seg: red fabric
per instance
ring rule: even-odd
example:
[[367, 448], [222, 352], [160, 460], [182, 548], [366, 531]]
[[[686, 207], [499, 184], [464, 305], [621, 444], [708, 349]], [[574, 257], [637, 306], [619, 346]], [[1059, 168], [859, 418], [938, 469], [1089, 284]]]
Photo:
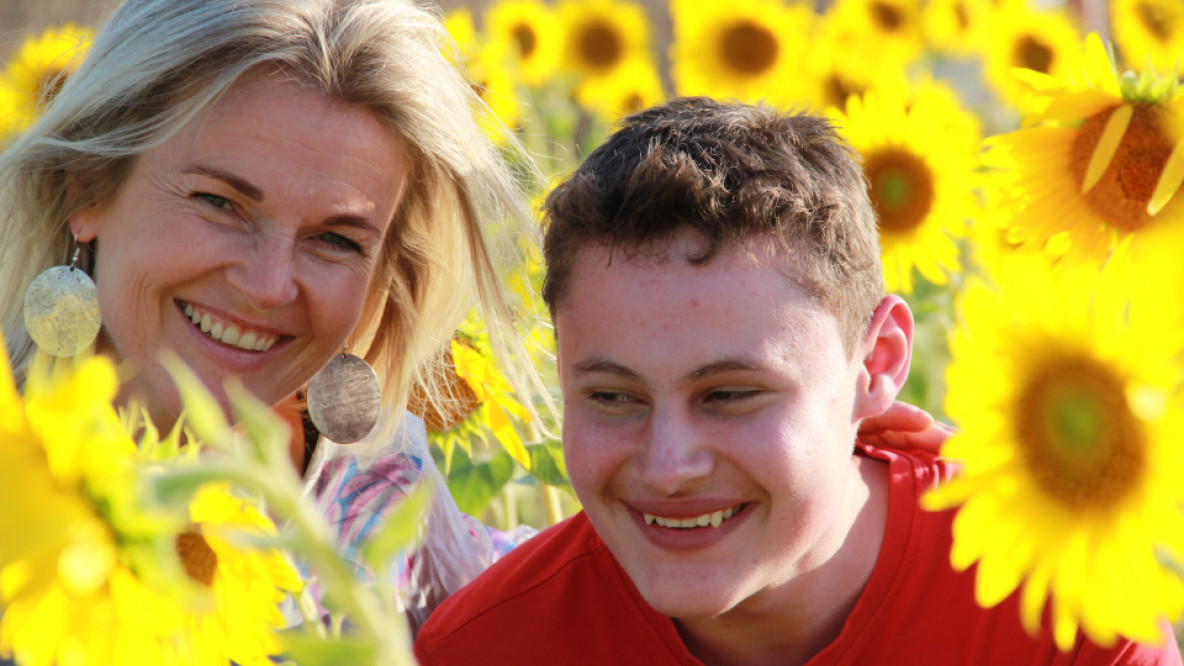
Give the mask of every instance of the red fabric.
[[[701, 664], [685, 648], [672, 621], [649, 608], [582, 513], [543, 532], [516, 549], [437, 609], [419, 634], [414, 650], [423, 666], [474, 664]], [[887, 533], [873, 574], [838, 638], [809, 662], [808, 666], [922, 664], [1077, 665], [1123, 664], [1181, 666], [1181, 657], [1173, 641], [1164, 650], [1125, 642], [1105, 650], [1081, 638], [1071, 652], [1058, 652], [1048, 631], [1033, 639], [1020, 625], [1016, 594], [993, 609], [980, 609], [973, 600], [973, 570], [958, 574], [948, 565], [952, 512], [928, 513], [917, 508], [916, 497], [943, 473], [942, 465], [926, 455], [864, 448], [866, 455], [889, 461], [892, 486]]]

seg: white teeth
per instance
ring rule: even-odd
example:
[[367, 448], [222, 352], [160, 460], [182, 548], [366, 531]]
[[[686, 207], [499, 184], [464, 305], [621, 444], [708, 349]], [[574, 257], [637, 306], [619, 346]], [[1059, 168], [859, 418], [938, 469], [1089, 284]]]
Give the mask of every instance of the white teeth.
[[710, 526], [716, 529], [724, 521], [732, 517], [738, 511], [738, 507], [730, 507], [726, 509], [692, 518], [682, 519], [666, 518], [647, 513], [643, 513], [644, 520], [647, 525], [656, 524], [662, 527], [685, 529]]
[[244, 349], [250, 350], [254, 350], [256, 342], [256, 337], [254, 333], [249, 332], [242, 335], [237, 342], [238, 346]]
[[266, 336], [249, 331], [244, 333], [234, 326], [215, 321], [209, 314], [203, 313], [187, 302], [184, 306], [184, 312], [192, 323], [214, 340], [230, 346], [249, 351], [267, 351], [278, 341], [277, 337]]

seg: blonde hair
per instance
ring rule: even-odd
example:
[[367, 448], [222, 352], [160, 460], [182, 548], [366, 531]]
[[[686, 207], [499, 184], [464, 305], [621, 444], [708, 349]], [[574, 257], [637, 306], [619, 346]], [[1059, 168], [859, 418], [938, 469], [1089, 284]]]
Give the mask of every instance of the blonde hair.
[[351, 351], [361, 352], [382, 377], [387, 403], [401, 410], [413, 381], [437, 373], [443, 350], [476, 294], [505, 370], [518, 390], [528, 387], [545, 396], [540, 382], [525, 360], [499, 276], [522, 253], [521, 234], [534, 234], [534, 224], [521, 192], [521, 178], [535, 175], [528, 165], [513, 173], [474, 118], [481, 103], [464, 77], [443, 55], [451, 44], [438, 15], [407, 0], [128, 0], [113, 13], [80, 68], [69, 78], [43, 116], [0, 157], [0, 224], [5, 238], [0, 251], [0, 320], [18, 379], [33, 350], [22, 319], [23, 290], [42, 269], [67, 262], [71, 244], [67, 218], [87, 205], [109, 201], [119, 191], [139, 154], [165, 140], [249, 72], [272, 67], [317, 86], [326, 96], [368, 109], [400, 140], [412, 168], [359, 324], [349, 342]]

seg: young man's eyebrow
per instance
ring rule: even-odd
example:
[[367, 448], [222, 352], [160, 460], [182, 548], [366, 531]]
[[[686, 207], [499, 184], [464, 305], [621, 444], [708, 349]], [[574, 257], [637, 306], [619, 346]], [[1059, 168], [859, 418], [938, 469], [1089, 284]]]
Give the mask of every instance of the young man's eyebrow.
[[606, 373], [618, 376], [622, 378], [637, 381], [641, 381], [640, 375], [626, 367], [617, 363], [603, 359], [592, 359], [592, 360], [576, 363], [572, 365], [573, 370], [583, 373]]
[[739, 371], [758, 371], [763, 370], [765, 366], [750, 359], [739, 357], [732, 357], [704, 365], [685, 376], [680, 382], [684, 384], [723, 373]]
[[254, 201], [261, 203], [264, 199], [264, 194], [260, 189], [234, 173], [202, 164], [192, 164], [183, 169], [181, 173], [203, 175], [220, 180]]

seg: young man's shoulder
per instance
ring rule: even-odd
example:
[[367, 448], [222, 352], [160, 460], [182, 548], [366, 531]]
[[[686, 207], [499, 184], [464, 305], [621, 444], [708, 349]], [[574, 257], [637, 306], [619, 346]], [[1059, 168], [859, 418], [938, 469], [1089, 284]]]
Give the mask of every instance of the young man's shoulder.
[[631, 663], [692, 664], [697, 662], [673, 656], [684, 651], [670, 620], [649, 609], [606, 548], [583, 512], [543, 531], [506, 555], [478, 578], [451, 597], [434, 612], [417, 637], [414, 650], [421, 664], [602, 663]]

